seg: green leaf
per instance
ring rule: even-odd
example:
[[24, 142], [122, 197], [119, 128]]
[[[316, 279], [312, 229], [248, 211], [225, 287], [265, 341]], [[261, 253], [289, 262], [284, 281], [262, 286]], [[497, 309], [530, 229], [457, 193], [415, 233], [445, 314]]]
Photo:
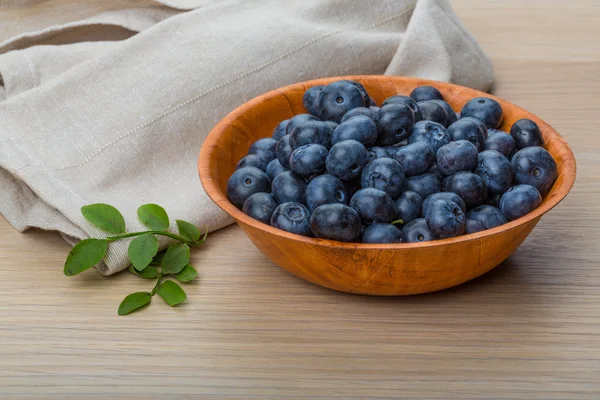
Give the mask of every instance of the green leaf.
[[128, 256], [134, 267], [139, 271], [144, 270], [150, 263], [152, 261], [158, 250], [158, 241], [154, 235], [150, 234], [144, 234], [134, 239], [130, 244], [128, 248]]
[[73, 247], [66, 260], [64, 267], [64, 274], [67, 276], [73, 276], [82, 272], [94, 266], [99, 262], [100, 262], [107, 252], [108, 244], [107, 240], [97, 239], [86, 239], [81, 241]]
[[147, 292], [137, 292], [126, 296], [119, 306], [118, 311], [118, 315], [126, 315], [136, 310], [137, 310], [150, 303], [151, 299], [151, 294]]
[[178, 280], [185, 283], [190, 281], [194, 279], [198, 276], [198, 274], [195, 268], [188, 264], [184, 267], [182, 271], [174, 275]]
[[166, 250], [162, 250], [156, 254], [153, 258], [150, 264], [151, 265], [161, 265], [161, 263], [165, 253], [166, 253]]
[[188, 245], [183, 243], [178, 244], [171, 244], [168, 248], [162, 260], [161, 264], [162, 272], [165, 274], [176, 274], [183, 270], [184, 267], [189, 264], [190, 260], [190, 249]]
[[195, 242], [199, 240], [201, 233], [198, 227], [186, 221], [180, 220], [176, 220], [177, 225], [180, 236], [184, 237], [187, 241]]
[[128, 271], [135, 275], [148, 279], [153, 279], [157, 277], [158, 275], [158, 270], [153, 266], [149, 265], [141, 271], [137, 271], [133, 266], [128, 267]]
[[103, 230], [110, 233], [116, 234], [125, 232], [125, 222], [121, 213], [114, 207], [110, 205], [101, 203], [84, 206], [81, 209], [81, 213], [90, 223]]
[[175, 282], [170, 280], [166, 280], [158, 287], [157, 292], [171, 307], [175, 306], [185, 301], [187, 297], [183, 289]]
[[138, 218], [142, 223], [152, 230], [164, 230], [168, 229], [169, 225], [169, 220], [168, 216], [166, 212], [161, 206], [154, 204], [146, 204], [139, 207], [137, 211]]

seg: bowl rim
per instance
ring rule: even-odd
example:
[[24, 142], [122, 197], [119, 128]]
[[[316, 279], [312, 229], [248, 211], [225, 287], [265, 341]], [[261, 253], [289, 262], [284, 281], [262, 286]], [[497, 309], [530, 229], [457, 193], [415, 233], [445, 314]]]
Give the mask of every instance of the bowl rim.
[[[340, 76], [316, 79], [293, 84], [269, 91], [252, 99], [236, 108], [224, 118], [210, 131], [201, 148], [198, 159], [198, 171], [201, 183], [207, 194], [214, 203], [239, 223], [250, 226], [255, 229], [286, 239], [298, 241], [313, 245], [353, 249], [374, 250], [395, 249], [430, 248], [474, 241], [516, 228], [540, 217], [553, 208], [564, 199], [574, 185], [576, 174], [576, 164], [574, 155], [567, 143], [557, 131], [539, 117], [516, 105], [500, 98], [478, 90], [450, 83], [411, 77], [378, 75], [353, 75], [351, 76]], [[546, 142], [546, 148], [551, 142], [558, 141], [561, 147], [567, 153], [564, 170], [559, 176], [563, 176], [563, 180], [560, 186], [550, 196], [545, 199], [539, 207], [525, 216], [494, 228], [476, 233], [463, 235], [451, 238], [423, 242], [407, 243], [382, 244], [349, 243], [327, 239], [308, 237], [284, 231], [261, 222], [245, 214], [230, 202], [211, 176], [210, 154], [216, 149], [220, 134], [225, 130], [231, 121], [244, 114], [253, 107], [271, 97], [285, 95], [286, 91], [301, 90], [317, 85], [324, 85], [342, 79], [353, 80], [388, 80], [395, 86], [394, 80], [421, 85], [428, 85], [456, 92], [467, 91], [475, 97], [487, 97], [498, 101], [502, 106], [507, 105], [524, 114], [528, 118], [536, 120], [545, 136], [550, 135], [550, 140]]]

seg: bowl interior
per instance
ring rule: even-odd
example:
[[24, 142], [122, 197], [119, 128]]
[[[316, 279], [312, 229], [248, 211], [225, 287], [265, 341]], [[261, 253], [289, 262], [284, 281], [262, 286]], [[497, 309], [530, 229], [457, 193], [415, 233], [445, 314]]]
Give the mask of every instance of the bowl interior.
[[265, 230], [288, 237], [292, 236], [300, 240], [314, 242], [333, 242], [290, 234], [261, 223], [245, 215], [228, 201], [226, 194], [227, 181], [235, 169], [237, 162], [246, 155], [251, 144], [259, 138], [269, 137], [278, 123], [297, 114], [306, 112], [302, 104], [302, 96], [307, 88], [317, 85], [324, 85], [340, 79], [351, 79], [361, 82], [377, 103], [381, 104], [387, 97], [397, 94], [408, 95], [416, 86], [431, 85], [439, 89], [448, 103], [458, 112], [469, 99], [476, 97], [487, 97], [494, 98], [502, 105], [504, 112], [504, 120], [499, 129], [508, 132], [515, 121], [522, 118], [529, 118], [537, 123], [543, 134], [546, 148], [557, 162], [559, 176], [540, 207], [524, 217], [499, 227], [474, 234], [430, 242], [386, 245], [346, 244], [334, 242], [341, 246], [347, 245], [351, 246], [390, 247], [424, 245], [429, 246], [438, 245], [480, 237], [527, 222], [538, 217], [549, 210], [564, 198], [571, 188], [575, 179], [576, 169], [574, 156], [565, 141], [552, 127], [536, 116], [511, 103], [482, 92], [468, 88], [451, 84], [405, 77], [371, 76], [351, 76], [320, 79], [296, 84], [265, 93], [239, 107], [223, 119], [210, 133], [203, 146], [199, 159], [199, 172], [202, 183], [209, 196], [225, 211], [237, 220]]

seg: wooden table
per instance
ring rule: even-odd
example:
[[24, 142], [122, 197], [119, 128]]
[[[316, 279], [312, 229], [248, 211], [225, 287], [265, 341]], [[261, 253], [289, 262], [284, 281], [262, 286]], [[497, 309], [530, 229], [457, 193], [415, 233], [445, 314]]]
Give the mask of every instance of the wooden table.
[[[536, 113], [555, 127], [569, 142], [578, 160], [578, 179], [570, 196], [544, 219], [517, 252], [500, 267], [473, 282], [435, 294], [402, 298], [374, 298], [341, 294], [308, 284], [279, 269], [257, 251], [237, 226], [210, 235], [207, 247], [192, 256], [202, 278], [188, 289], [189, 302], [172, 310], [158, 299], [148, 310], [124, 318], [116, 315], [117, 304], [129, 292], [149, 289], [149, 282], [124, 273], [108, 279], [90, 272], [70, 279], [63, 276], [61, 267], [70, 248], [54, 233], [31, 231], [20, 235], [1, 219], [0, 227], [0, 399], [18, 399], [43, 397], [87, 399], [99, 398], [173, 399], [177, 398], [342, 399], [442, 398], [447, 399], [493, 398], [600, 399], [600, 209], [600, 75], [600, 6], [597, 1], [529, 0], [479, 1], [458, 0], [451, 2], [462, 19], [494, 61], [497, 79], [495, 93]], [[52, 0], [50, 4], [69, 3], [71, 10], [76, 2]]]

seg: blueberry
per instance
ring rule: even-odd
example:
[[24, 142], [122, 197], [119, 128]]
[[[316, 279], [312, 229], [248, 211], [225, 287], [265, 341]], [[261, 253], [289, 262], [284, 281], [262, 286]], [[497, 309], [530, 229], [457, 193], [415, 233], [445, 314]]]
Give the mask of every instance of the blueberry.
[[296, 126], [289, 135], [290, 136], [289, 143], [293, 150], [301, 146], [309, 144], [319, 144], [327, 148], [331, 148], [331, 138], [332, 132], [329, 126], [325, 123], [321, 121], [308, 121]]
[[272, 138], [277, 141], [279, 141], [285, 134], [286, 136], [286, 128], [289, 121], [290, 120], [283, 120], [276, 126], [272, 134]]
[[306, 236], [312, 236], [312, 233], [309, 227], [310, 213], [307, 207], [302, 204], [294, 202], [287, 202], [279, 205], [273, 212], [270, 223], [274, 227], [288, 232]]
[[456, 113], [450, 104], [443, 100], [436, 99], [430, 101], [433, 102], [439, 105], [443, 108], [446, 113], [447, 119], [446, 127], [457, 121], [458, 117]]
[[435, 159], [435, 155], [431, 147], [424, 143], [418, 142], [397, 149], [394, 155], [395, 160], [402, 166], [405, 172], [406, 176], [414, 176], [422, 174], [428, 171], [433, 164]]
[[401, 142], [409, 136], [414, 122], [414, 114], [408, 105], [401, 103], [393, 103], [381, 107], [376, 116], [376, 122], [379, 133], [378, 140], [381, 145], [392, 145]]
[[371, 109], [375, 114], [379, 111], [380, 107], [376, 106], [370, 106], [369, 109]]
[[505, 156], [494, 150], [487, 150], [479, 153], [477, 166], [474, 171], [474, 173], [480, 176], [486, 185], [490, 194], [504, 193], [512, 184], [513, 176], [510, 162]]
[[395, 209], [394, 202], [389, 194], [381, 190], [373, 188], [363, 188], [354, 194], [350, 201], [350, 207], [356, 210], [366, 224], [381, 222], [390, 222], [394, 220], [396, 214]]
[[293, 151], [289, 161], [291, 170], [298, 175], [305, 178], [318, 175], [325, 170], [325, 165], [328, 151], [324, 146], [317, 144], [308, 144], [297, 148]]
[[382, 104], [382, 106], [389, 104], [401, 103], [406, 105], [410, 107], [414, 114], [415, 122], [419, 121], [423, 119], [421, 111], [418, 104], [415, 100], [408, 96], [399, 95], [395, 95], [386, 99]]
[[346, 112], [354, 108], [366, 106], [363, 94], [360, 88], [349, 82], [344, 80], [334, 82], [323, 88], [317, 97], [317, 108], [319, 116], [322, 120], [331, 120], [339, 123]]
[[432, 100], [436, 99], [443, 100], [443, 97], [439, 90], [431, 86], [419, 86], [414, 89], [410, 94], [411, 98], [418, 102], [423, 101]]
[[232, 174], [228, 181], [227, 190], [227, 195], [229, 199], [236, 207], [241, 208], [246, 199], [253, 194], [260, 192], [269, 192], [270, 180], [266, 173], [259, 169], [254, 167], [245, 167], [237, 170]]
[[337, 122], [331, 121], [324, 121], [324, 122], [330, 129], [332, 133], [339, 125]]
[[271, 180], [281, 173], [285, 172], [287, 169], [282, 166], [278, 159], [274, 159], [268, 164], [266, 168], [266, 172], [269, 177]]
[[276, 156], [281, 165], [285, 168], [289, 168], [289, 159], [293, 151], [291, 146], [289, 142], [290, 140], [290, 136], [289, 134], [282, 137], [277, 143], [275, 148]]
[[421, 242], [435, 240], [434, 236], [427, 225], [425, 218], [419, 218], [412, 221], [407, 224], [402, 228], [402, 232], [406, 241], [410, 243], [417, 242]]
[[390, 158], [379, 158], [368, 163], [363, 169], [361, 175], [361, 185], [364, 189], [368, 187], [378, 189], [387, 193], [393, 198], [394, 198], [400, 195], [404, 189], [405, 175], [403, 168], [398, 162]]
[[435, 200], [429, 207], [427, 215], [425, 217], [427, 225], [434, 236], [439, 239], [449, 238], [461, 235], [465, 233], [466, 218], [464, 212], [455, 202], [447, 200]]
[[387, 148], [383, 147], [374, 146], [367, 149], [369, 160], [374, 160], [380, 158], [386, 157], [390, 157], [390, 155]]
[[271, 217], [278, 204], [275, 200], [272, 195], [268, 193], [260, 192], [261, 193], [256, 193], [247, 198], [243, 204], [242, 211], [246, 214], [255, 219], [266, 224], [270, 224]]
[[462, 171], [469, 171], [473, 169], [477, 166], [478, 158], [478, 152], [476, 147], [470, 142], [466, 140], [457, 140], [440, 147], [436, 154], [436, 164], [440, 172], [445, 175], [450, 175]]
[[374, 144], [377, 139], [378, 134], [377, 127], [374, 121], [366, 116], [360, 115], [341, 122], [333, 132], [331, 140], [332, 144], [335, 144], [342, 141], [352, 139], [360, 142], [367, 146]]
[[406, 179], [405, 184], [405, 190], [409, 191], [413, 191], [419, 194], [422, 198], [426, 198], [432, 194], [440, 191], [440, 180], [434, 175], [430, 173], [426, 173], [419, 175], [410, 177]]
[[453, 192], [459, 195], [464, 201], [467, 208], [469, 209], [486, 203], [487, 199], [487, 187], [481, 178], [476, 174], [469, 172], [458, 172], [458, 173], [451, 175], [444, 179], [442, 186], [443, 191], [448, 192]]
[[515, 141], [517, 151], [518, 150], [532, 146], [544, 146], [544, 141], [541, 132], [537, 124], [533, 121], [529, 119], [520, 119], [513, 124], [510, 130], [511, 135]]
[[266, 170], [267, 165], [264, 160], [259, 157], [256, 155], [251, 154], [244, 157], [237, 163], [236, 168], [237, 169], [243, 168], [246, 167], [254, 167], [260, 169], [264, 171]]
[[464, 105], [461, 111], [461, 117], [473, 117], [478, 119], [484, 123], [487, 128], [495, 128], [499, 127], [503, 119], [503, 111], [501, 105], [496, 100], [485, 97], [479, 97], [470, 100]]
[[466, 234], [470, 234], [486, 230], [485, 226], [480, 222], [479, 221], [467, 219], [466, 222], [466, 227], [465, 232]]
[[508, 134], [508, 132], [505, 132], [501, 130], [493, 128], [489, 128], [488, 131], [488, 137], [497, 134]]
[[408, 138], [408, 143], [410, 144], [418, 142], [422, 142], [428, 144], [435, 153], [442, 146], [449, 143], [451, 140], [450, 136], [444, 127], [444, 126], [438, 123], [430, 121], [418, 121], [412, 128], [412, 132]]
[[271, 185], [271, 191], [274, 197], [280, 204], [288, 202], [305, 203], [305, 195], [307, 184], [302, 178], [290, 171], [285, 171], [274, 178]]
[[462, 198], [455, 193], [451, 192], [439, 192], [429, 195], [424, 201], [422, 205], [422, 215], [426, 216], [429, 209], [432, 203], [438, 200], [446, 200], [451, 201], [457, 204], [465, 214], [466, 212], [466, 206]]
[[499, 207], [503, 214], [510, 220], [515, 220], [529, 213], [539, 207], [542, 202], [542, 198], [538, 190], [534, 186], [523, 184], [521, 185], [517, 185], [512, 187], [502, 195], [499, 203]]
[[391, 224], [383, 223], [377, 223], [368, 226], [364, 231], [362, 238], [362, 242], [365, 243], [377, 244], [378, 243], [388, 244], [393, 243], [400, 243], [404, 242], [404, 237], [401, 231], [395, 226]]
[[476, 147], [478, 151], [484, 151], [484, 144], [488, 133], [485, 125], [480, 121], [471, 117], [466, 117], [458, 120], [450, 125], [447, 130], [450, 136], [453, 141], [463, 140], [467, 140], [472, 143]]
[[286, 127], [286, 134], [290, 134], [297, 126], [305, 122], [310, 121], [315, 121], [319, 120], [314, 116], [309, 114], [298, 114], [288, 120], [288, 123]]
[[424, 120], [436, 122], [446, 127], [448, 126], [448, 117], [446, 111], [442, 107], [442, 106], [432, 101], [419, 101], [418, 104], [420, 108], [422, 115], [422, 119]]
[[373, 98], [369, 97], [369, 108], [378, 108], [377, 104], [375, 100]]
[[467, 214], [467, 218], [471, 220], [479, 221], [486, 229], [491, 229], [507, 223], [507, 220], [503, 213], [497, 208], [489, 205], [482, 205], [471, 210]]
[[542, 197], [548, 193], [557, 178], [558, 174], [556, 163], [548, 151], [541, 147], [534, 146], [532, 147], [527, 147], [517, 152], [513, 157], [511, 162], [511, 166], [514, 175], [514, 179], [517, 184], [526, 184], [534, 186], [540, 193]]
[[348, 196], [346, 188], [343, 182], [334, 176], [327, 174], [323, 174], [312, 179], [308, 184], [306, 191], [306, 200], [309, 210], [314, 211], [319, 205], [337, 203], [348, 204], [350, 196]]
[[357, 242], [361, 236], [362, 228], [362, 222], [358, 213], [353, 209], [343, 204], [325, 204], [320, 206], [315, 209], [310, 219], [310, 229], [316, 237], [346, 242]]
[[324, 87], [323, 85], [318, 85], [310, 88], [306, 90], [303, 96], [303, 106], [311, 115], [318, 116], [316, 104], [316, 100], [318, 95]]
[[426, 171], [434, 175], [441, 181], [443, 180], [445, 176], [439, 170], [436, 164], [434, 163], [429, 170]]
[[375, 101], [368, 95], [368, 93], [363, 85], [359, 82], [351, 80], [347, 80], [344, 82], [347, 82], [353, 85], [358, 88], [361, 93], [362, 98], [363, 98], [365, 108], [366, 107], [368, 107], [372, 105], [376, 105]]
[[422, 209], [423, 201], [422, 197], [417, 193], [412, 191], [405, 191], [395, 200], [396, 220], [402, 220], [402, 226], [418, 218], [421, 214]]
[[358, 107], [348, 111], [343, 117], [341, 120], [341, 124], [342, 123], [356, 116], [364, 116], [372, 120], [374, 120], [375, 116], [375, 110], [372, 109], [367, 107]]
[[326, 161], [326, 166], [329, 173], [345, 181], [354, 179], [360, 175], [364, 166], [368, 163], [369, 159], [367, 151], [363, 144], [354, 140], [345, 140], [332, 146]]
[[494, 129], [489, 129], [488, 131], [489, 135], [484, 145], [484, 150], [496, 150], [510, 160], [514, 152], [515, 148], [515, 142], [512, 136], [502, 131], [498, 131]]
[[254, 142], [251, 146], [248, 152], [249, 156], [251, 154], [255, 155], [259, 157], [267, 164], [272, 160], [276, 158], [275, 148], [278, 141], [272, 138], [263, 138]]

